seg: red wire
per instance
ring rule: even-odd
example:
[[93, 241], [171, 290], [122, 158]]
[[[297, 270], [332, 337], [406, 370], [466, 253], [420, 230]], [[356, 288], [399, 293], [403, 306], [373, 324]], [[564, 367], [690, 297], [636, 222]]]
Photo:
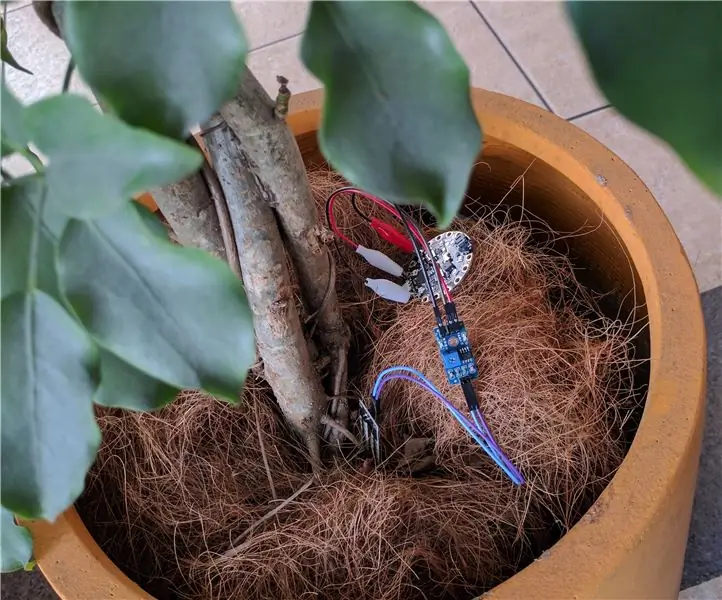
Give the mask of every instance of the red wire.
[[[358, 245], [340, 232], [338, 229], [333, 212], [333, 205], [337, 196], [341, 193], [354, 193], [375, 203], [398, 219], [403, 222], [401, 215], [397, 209], [389, 202], [353, 187], [345, 187], [337, 190], [332, 193], [328, 200], [328, 211], [329, 223], [332, 230], [342, 240], [356, 249]], [[415, 224], [409, 223], [410, 229], [415, 238], [420, 242], [430, 258], [433, 257], [428, 243]], [[437, 276], [442, 288], [443, 293], [446, 297], [449, 303], [452, 301], [451, 295], [445, 280], [436, 261], [432, 260]]]
[[335, 191], [329, 196], [327, 203], [327, 214], [330, 228], [340, 239], [354, 248], [354, 250], [358, 248], [358, 244], [353, 241], [342, 233], [338, 228], [333, 210], [333, 206], [338, 195], [345, 192], [349, 191], [349, 188], [342, 188]]

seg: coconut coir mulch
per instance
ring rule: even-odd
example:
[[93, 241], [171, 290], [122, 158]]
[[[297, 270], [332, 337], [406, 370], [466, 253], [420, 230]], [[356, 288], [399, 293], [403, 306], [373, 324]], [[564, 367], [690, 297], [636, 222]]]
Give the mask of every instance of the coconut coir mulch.
[[[313, 483], [302, 450], [285, 426], [266, 384], [251, 375], [238, 408], [194, 392], [184, 392], [175, 403], [152, 415], [105, 409], [100, 415], [104, 441], [79, 507], [87, 525], [113, 560], [159, 599], [361, 599], [472, 598], [517, 571], [560, 537], [589, 508], [621, 462], [626, 449], [626, 426], [641, 403], [633, 382], [632, 324], [602, 316], [592, 295], [577, 282], [569, 260], [538, 240], [554, 238], [542, 223], [496, 215], [454, 223], [474, 240], [473, 268], [453, 294], [483, 373], [475, 383], [482, 410], [499, 444], [528, 480], [523, 487], [513, 487], [436, 400], [406, 383], [392, 382], [384, 393], [383, 435], [390, 460], [377, 470], [352, 453], [327, 456], [327, 471]], [[446, 384], [431, 330], [434, 318], [427, 303], [391, 304], [375, 298], [363, 285], [363, 276], [376, 276], [348, 248], [333, 246], [339, 295], [354, 337], [350, 377], [352, 393], [366, 400], [375, 375], [385, 367], [404, 363], [423, 371], [459, 409], [466, 409], [461, 391]], [[364, 245], [379, 247], [379, 242], [349, 209], [337, 212], [339, 225]], [[309, 174], [319, 203], [343, 181], [328, 170]]]

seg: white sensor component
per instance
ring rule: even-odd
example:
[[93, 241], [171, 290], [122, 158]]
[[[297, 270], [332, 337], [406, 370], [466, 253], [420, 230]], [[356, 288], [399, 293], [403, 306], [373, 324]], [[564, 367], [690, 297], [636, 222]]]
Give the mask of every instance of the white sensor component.
[[407, 303], [412, 297], [407, 285], [402, 286], [385, 279], [366, 279], [365, 284], [368, 287], [384, 299], [400, 303]]
[[[473, 257], [473, 249], [472, 242], [468, 235], [460, 231], [449, 231], [441, 234], [431, 239], [428, 244], [441, 273], [450, 291], [455, 289], [469, 272]], [[418, 297], [425, 301], [429, 301], [428, 290], [423, 273], [415, 259], [407, 267], [409, 289], [414, 297]], [[436, 277], [432, 275], [434, 267], [427, 252], [423, 251], [422, 255], [435, 297], [440, 298], [441, 294]]]
[[360, 255], [371, 265], [382, 270], [387, 273], [394, 276], [399, 277], [402, 275], [403, 271], [402, 267], [382, 252], [364, 247], [360, 245], [356, 248], [356, 252]]

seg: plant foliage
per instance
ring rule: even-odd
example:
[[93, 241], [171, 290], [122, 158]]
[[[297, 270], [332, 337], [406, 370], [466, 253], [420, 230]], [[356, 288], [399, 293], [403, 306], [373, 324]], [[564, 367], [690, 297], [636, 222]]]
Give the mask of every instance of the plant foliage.
[[[13, 514], [28, 518], [54, 519], [78, 498], [100, 441], [92, 403], [141, 410], [154, 409], [170, 401], [181, 387], [196, 387], [235, 403], [241, 391], [246, 371], [255, 357], [252, 322], [243, 287], [226, 264], [200, 251], [174, 246], [155, 217], [129, 199], [136, 193], [175, 181], [197, 170], [203, 157], [184, 143], [163, 136], [182, 136], [191, 124], [208, 116], [232, 95], [240, 77], [246, 44], [229, 4], [169, 3], [70, 3], [67, 22], [73, 30], [74, 60], [115, 114], [102, 114], [84, 99], [63, 93], [25, 107], [2, 85], [2, 156], [18, 153], [31, 160], [37, 174], [3, 181], [1, 211], [2, 241], [2, 466], [1, 497], [3, 510], [2, 569], [22, 568], [31, 559], [29, 532], [13, 523]], [[3, 34], [3, 61], [16, 65], [7, 53]], [[154, 89], [147, 88], [147, 76], [156, 80]], [[193, 30], [203, 39], [199, 44], [192, 39]], [[103, 43], [92, 36], [105, 31]], [[29, 147], [42, 151], [42, 162]]]
[[242, 74], [247, 46], [241, 27], [234, 14], [230, 2], [191, 0], [180, 2], [107, 2], [95, 0], [69, 2], [65, 12], [64, 36], [79, 72], [103, 102], [127, 123], [173, 137], [184, 137], [191, 127], [205, 120], [225, 101], [233, 96]]
[[202, 161], [202, 156], [186, 144], [163, 137], [155, 133], [132, 127], [111, 116], [101, 114], [84, 98], [64, 93], [33, 104], [25, 112], [25, 128], [37, 148], [47, 156], [49, 163], [43, 172], [49, 188], [48, 206], [71, 217], [90, 219], [104, 215], [120, 208], [135, 194], [176, 181], [198, 169]]
[[29, 531], [24, 527], [17, 525], [11, 512], [3, 508], [0, 508], [0, 572], [6, 573], [23, 569], [31, 562], [32, 552], [32, 539]]
[[4, 18], [0, 17], [0, 60], [5, 63], [25, 73], [32, 75], [32, 72], [20, 65], [9, 50], [7, 44], [7, 32]]
[[390, 201], [402, 204], [416, 203], [429, 207], [443, 226], [447, 225], [460, 208], [473, 165], [481, 148], [481, 131], [471, 106], [468, 69], [440, 23], [426, 11], [411, 1], [373, 2], [343, 2], [313, 1], [301, 51], [305, 64], [325, 85], [326, 97], [319, 141], [322, 151], [336, 169], [354, 184]]
[[578, 1], [568, 3], [567, 10], [582, 43], [599, 86], [619, 112], [669, 143], [700, 179], [718, 194], [722, 195], [722, 35], [719, 28], [722, 23], [722, 2], [596, 2]]

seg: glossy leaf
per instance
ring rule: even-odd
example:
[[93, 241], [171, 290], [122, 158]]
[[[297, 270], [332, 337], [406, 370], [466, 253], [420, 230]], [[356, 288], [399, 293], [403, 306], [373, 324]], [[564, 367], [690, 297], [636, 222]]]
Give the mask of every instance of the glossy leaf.
[[84, 98], [68, 94], [64, 94], [43, 100], [27, 108], [25, 121], [35, 144], [50, 160], [45, 172], [49, 190], [48, 204], [68, 215], [78, 218], [92, 218], [114, 211], [134, 194], [179, 180], [199, 167], [202, 161], [201, 154], [183, 143], [167, 139], [154, 133], [131, 127], [111, 116], [101, 114]]
[[2, 98], [0, 123], [1, 129], [1, 136], [2, 156], [20, 151], [27, 145], [29, 138], [24, 122], [24, 107], [7, 88], [3, 81], [1, 87]]
[[137, 202], [132, 204], [139, 214], [150, 231], [162, 239], [167, 241], [169, 238], [168, 231], [156, 214], [143, 205]]
[[[34, 229], [37, 223], [37, 210], [45, 190], [44, 179], [40, 174], [14, 180], [3, 188], [2, 201], [0, 205], [0, 228], [2, 297], [27, 289]], [[37, 269], [34, 286], [44, 291], [57, 300], [60, 298], [55, 267], [56, 247], [67, 219], [49, 210], [46, 204], [40, 225], [36, 259]]]
[[32, 72], [20, 65], [9, 50], [7, 44], [7, 33], [4, 19], [0, 17], [0, 60], [5, 63], [32, 76]]
[[65, 38], [77, 67], [84, 79], [111, 109], [126, 122], [174, 137], [184, 137], [192, 126], [207, 119], [215, 110], [234, 95], [242, 74], [247, 47], [243, 32], [229, 2], [191, 1], [180, 2], [124, 2], [74, 1], [66, 7], [64, 28]]
[[180, 247], [159, 237], [148, 229], [138, 211], [128, 204], [112, 215], [93, 221], [70, 221], [60, 245], [59, 268], [62, 290], [83, 324], [102, 346], [130, 365], [176, 388], [201, 388], [232, 401], [237, 401], [247, 369], [255, 358], [252, 320], [242, 285], [225, 263], [200, 250]]
[[173, 401], [180, 390], [155, 379], [130, 365], [108, 351], [100, 349], [100, 385], [95, 398], [96, 403], [103, 406], [145, 411], [159, 408]]
[[471, 105], [468, 70], [443, 28], [433, 16], [412, 2], [333, 2], [313, 0], [302, 47], [302, 57], [306, 65], [325, 85], [325, 104], [319, 140], [322, 151], [331, 164], [352, 183], [392, 202], [422, 204], [429, 208], [444, 225], [448, 224], [460, 207], [473, 165], [480, 150], [481, 133]]
[[94, 459], [101, 438], [92, 409], [97, 356], [87, 335], [74, 319], [58, 303], [45, 293], [37, 290], [29, 293], [17, 292], [2, 300], [2, 420], [1, 424], [2, 460], [1, 497], [2, 505], [21, 517], [53, 520], [78, 498], [83, 489], [85, 476]]
[[701, 180], [722, 196], [722, 33], [722, 2], [568, 2], [567, 10], [588, 57], [594, 75], [601, 89], [617, 110], [632, 121], [668, 142]]
[[13, 514], [4, 508], [0, 508], [0, 572], [6, 573], [24, 569], [27, 564], [31, 562], [32, 554], [32, 538], [30, 533], [27, 528], [16, 524]]

